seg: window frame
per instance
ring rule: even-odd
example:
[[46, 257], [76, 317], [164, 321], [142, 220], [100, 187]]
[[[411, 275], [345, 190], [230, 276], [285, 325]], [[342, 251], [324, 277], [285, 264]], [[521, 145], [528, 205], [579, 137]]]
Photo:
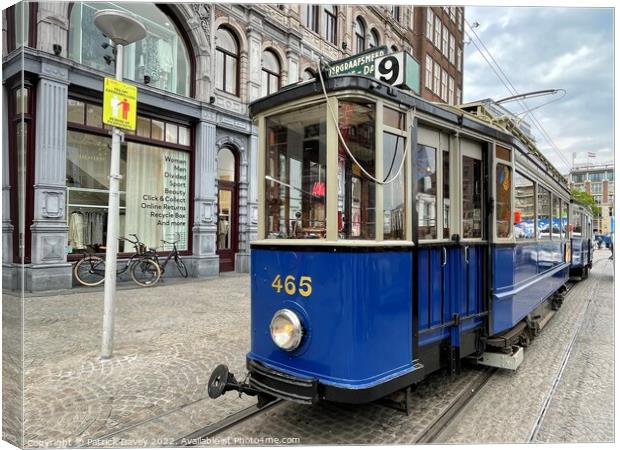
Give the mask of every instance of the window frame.
[[513, 238], [516, 244], [527, 243], [536, 243], [538, 240], [538, 223], [537, 218], [538, 204], [537, 181], [530, 176], [524, 173], [525, 171], [513, 166], [513, 194], [512, 192], [513, 200], [513, 225], [514, 223], [514, 211], [516, 211], [516, 186], [515, 184], [516, 174], [532, 183], [533, 201], [533, 220], [534, 232], [533, 237], [529, 238], [516, 239], [513, 228]]
[[[502, 242], [512, 242], [516, 241], [514, 230], [514, 213], [516, 209], [515, 198], [515, 178], [514, 155], [515, 150], [514, 148], [496, 143], [493, 149], [493, 186], [492, 195], [495, 201], [493, 208], [493, 229], [492, 231], [495, 241]], [[509, 197], [510, 205], [509, 234], [506, 238], [498, 236], [498, 230], [497, 226], [498, 220], [497, 214], [498, 210], [497, 204], [499, 197], [497, 190], [497, 171], [499, 164], [508, 167], [510, 171], [510, 189]], [[497, 156], [497, 149], [500, 148], [509, 152], [509, 159], [501, 158]], [[530, 177], [525, 178], [531, 181]]]
[[[263, 51], [263, 55], [268, 52], [272, 54], [276, 60], [277, 64], [278, 64], [279, 72], [277, 73], [265, 68], [261, 61], [261, 85], [263, 84], [262, 79], [262, 74], [263, 72], [267, 73], [267, 94], [261, 96], [267, 96], [272, 94], [276, 92], [282, 88], [282, 63], [276, 51], [270, 48], [268, 48]], [[270, 83], [271, 77], [277, 78], [277, 87], [276, 91], [272, 92], [270, 90]]]
[[[366, 35], [366, 26], [360, 15], [358, 16], [354, 23], [354, 33], [356, 46], [355, 49], [359, 53], [365, 50], [367, 42]], [[362, 34], [359, 34], [358, 29], [358, 25], [359, 27]], [[360, 42], [362, 47], [360, 49]]]
[[[337, 46], [338, 36], [338, 6], [327, 4], [323, 4], [325, 40], [330, 43]], [[332, 33], [333, 36], [329, 37], [329, 32], [330, 22], [333, 26]], [[334, 11], [333, 13], [326, 8], [333, 7]]]
[[[223, 82], [223, 89], [220, 89], [216, 84], [216, 89], [238, 97], [240, 96], [240, 48], [241, 50], [240, 42], [235, 32], [226, 26], [219, 26], [215, 33], [221, 29], [229, 33], [232, 37], [237, 45], [237, 49], [238, 53], [236, 55], [229, 51], [221, 47], [216, 44], [216, 60], [217, 58], [217, 53], [220, 52], [224, 54], [224, 67], [220, 69], [224, 71]], [[226, 90], [226, 64], [228, 57], [236, 60], [235, 88], [233, 92]]]
[[38, 2], [34, 1], [30, 2], [21, 1], [23, 2], [12, 5], [6, 9], [7, 33], [7, 53], [10, 53], [19, 48], [17, 45], [16, 36], [15, 22], [16, 18], [15, 9], [20, 4], [29, 8], [28, 13], [29, 15], [27, 25], [28, 23], [28, 32], [26, 36], [24, 47], [36, 48], [37, 44], [37, 24]]
[[305, 13], [306, 15], [305, 20], [305, 24], [306, 28], [315, 33], [319, 34], [319, 15], [320, 17], [319, 5], [307, 3]]
[[[189, 145], [186, 146], [165, 141], [165, 125], [164, 129], [164, 139], [160, 140], [139, 136], [135, 133], [125, 132], [124, 141], [128, 142], [179, 151], [187, 152], [189, 156], [188, 210], [187, 215], [187, 250], [180, 250], [179, 254], [186, 256], [192, 254], [194, 217], [194, 186], [195, 160], [195, 133], [194, 128], [189, 121], [181, 121], [176, 118], [150, 113], [144, 113], [138, 109], [138, 117], [146, 118], [151, 120], [161, 121], [165, 124], [169, 123], [187, 128], [189, 132]], [[111, 145], [111, 139], [110, 130], [103, 127], [94, 127], [86, 124], [87, 109], [85, 105], [84, 112], [84, 123], [70, 122], [67, 117], [66, 132], [70, 131], [110, 138]], [[70, 91], [66, 101], [74, 100], [93, 105], [102, 107], [102, 100], [89, 95]], [[67, 260], [71, 262], [79, 260], [83, 255], [77, 253], [67, 254]], [[118, 252], [119, 258], [130, 258], [133, 252]], [[68, 210], [69, 197], [68, 194], [65, 199], [65, 214]], [[162, 251], [161, 255], [166, 255], [170, 252]], [[100, 256], [106, 252], [94, 253]], [[66, 217], [67, 223], [70, 218]]]
[[[413, 246], [412, 233], [412, 212], [406, 208], [405, 215], [405, 221], [406, 227], [404, 240], [390, 241], [383, 240], [383, 214], [377, 214], [375, 226], [375, 236], [374, 240], [348, 239], [340, 239], [338, 235], [338, 221], [333, 219], [328, 220], [327, 227], [326, 239], [322, 240], [302, 239], [267, 239], [266, 228], [266, 210], [264, 206], [266, 197], [264, 182], [260, 182], [258, 190], [258, 203], [257, 244], [274, 245], [282, 244], [311, 245], [326, 243], [333, 245], [358, 246], [379, 246], [384, 245], [407, 246]], [[348, 101], [362, 101], [375, 104], [376, 111], [382, 111], [376, 114], [375, 133], [375, 140], [381, 142], [379, 150], [375, 156], [377, 161], [383, 158], [382, 152], [383, 132], [386, 131], [393, 134], [402, 133], [405, 140], [406, 158], [403, 169], [405, 180], [411, 179], [411, 156], [410, 145], [412, 121], [412, 111], [405, 109], [401, 105], [361, 93], [340, 92], [328, 96], [328, 105], [337, 112], [339, 100]], [[260, 181], [265, 179], [267, 164], [267, 148], [266, 129], [267, 119], [272, 116], [325, 103], [325, 99], [321, 96], [309, 99], [304, 99], [290, 103], [285, 106], [273, 108], [258, 115], [257, 119], [259, 130], [259, 135], [266, 137], [259, 140], [258, 165], [258, 176]], [[332, 217], [338, 217], [338, 152], [328, 152], [327, 183], [327, 195], [326, 212]], [[402, 112], [405, 116], [405, 130], [397, 130], [383, 124], [383, 106]], [[327, 117], [326, 142], [329, 147], [337, 147], [339, 142], [337, 127], [328, 111]], [[375, 185], [375, 207], [379, 210], [383, 204], [383, 191], [379, 185]], [[405, 185], [405, 205], [411, 197], [411, 186]], [[377, 170], [374, 177], [382, 175]]]

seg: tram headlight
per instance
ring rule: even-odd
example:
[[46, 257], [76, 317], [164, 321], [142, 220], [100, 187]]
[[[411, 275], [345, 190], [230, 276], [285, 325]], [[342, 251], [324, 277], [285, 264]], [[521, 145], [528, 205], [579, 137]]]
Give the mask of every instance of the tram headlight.
[[301, 342], [303, 331], [299, 317], [292, 311], [288, 309], [283, 309], [276, 312], [273, 317], [270, 326], [270, 331], [272, 339], [277, 346], [282, 349], [287, 351], [291, 351], [297, 348]]

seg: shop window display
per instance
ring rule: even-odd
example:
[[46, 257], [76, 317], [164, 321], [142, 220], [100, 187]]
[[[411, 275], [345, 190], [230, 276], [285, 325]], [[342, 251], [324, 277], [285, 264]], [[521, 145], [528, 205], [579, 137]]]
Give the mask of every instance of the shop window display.
[[[178, 250], [188, 250], [189, 214], [189, 195], [190, 153], [185, 150], [160, 146], [155, 143], [134, 142], [128, 135], [121, 147], [121, 164], [119, 235], [123, 237], [135, 232], [148, 247], [162, 248], [161, 240], [173, 241], [179, 238]], [[88, 125], [88, 109], [93, 106], [70, 98], [69, 103], [69, 129], [67, 133], [67, 159], [66, 172], [67, 194], [67, 213], [70, 252], [80, 252], [90, 247], [96, 251], [106, 244], [107, 210], [109, 191], [110, 152], [111, 138], [103, 133], [99, 134], [82, 131], [79, 126]], [[161, 136], [161, 142], [174, 140], [173, 144], [179, 147], [179, 136], [184, 136], [183, 141], [189, 141], [189, 129], [184, 126], [140, 117], [139, 121], [148, 136], [159, 136], [159, 131], [163, 129], [175, 131]], [[132, 248], [121, 242], [118, 247], [120, 252], [132, 252]]]

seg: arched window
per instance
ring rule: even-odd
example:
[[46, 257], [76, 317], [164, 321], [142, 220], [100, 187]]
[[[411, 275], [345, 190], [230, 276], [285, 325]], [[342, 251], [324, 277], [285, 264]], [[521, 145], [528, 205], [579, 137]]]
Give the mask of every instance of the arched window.
[[114, 9], [139, 18], [147, 31], [147, 37], [124, 48], [123, 77], [139, 83], [146, 83], [157, 88], [189, 97], [191, 90], [191, 79], [192, 64], [187, 46], [179, 30], [169, 16], [152, 3], [115, 3], [75, 2], [71, 10], [69, 36], [69, 58], [77, 62], [110, 74], [114, 74], [114, 65], [107, 63], [105, 57], [113, 57], [112, 48], [104, 44], [111, 44], [94, 25], [94, 14], [100, 9]]
[[281, 74], [280, 63], [274, 52], [270, 50], [266, 50], [263, 52], [262, 65], [262, 95], [265, 96], [275, 92], [280, 88]]
[[216, 88], [234, 95], [238, 95], [239, 65], [239, 44], [234, 34], [226, 28], [221, 27], [217, 30], [216, 39], [216, 63], [215, 67], [216, 73]]
[[324, 5], [325, 21], [325, 37], [327, 41], [333, 44], [337, 44], [337, 7], [333, 5]]
[[314, 71], [311, 69], [305, 69], [303, 73], [302, 74], [302, 80], [308, 80], [315, 79], [316, 75]]
[[374, 48], [379, 46], [379, 35], [376, 29], [373, 28], [370, 33], [369, 48]]
[[366, 39], [365, 35], [366, 31], [365, 30], [365, 26], [362, 20], [358, 17], [355, 23], [355, 33], [356, 51], [359, 53], [365, 49]]
[[308, 4], [306, 7], [306, 26], [313, 31], [317, 33], [319, 32], [319, 5], [314, 5]]

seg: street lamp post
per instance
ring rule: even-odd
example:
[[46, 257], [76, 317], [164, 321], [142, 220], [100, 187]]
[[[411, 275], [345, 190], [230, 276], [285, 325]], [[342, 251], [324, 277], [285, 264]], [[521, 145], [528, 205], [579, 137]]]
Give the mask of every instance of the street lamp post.
[[[117, 250], [119, 211], [120, 153], [120, 145], [124, 133], [118, 128], [113, 126], [112, 136], [111, 160], [109, 182], [109, 192], [105, 266], [103, 327], [101, 357], [105, 359], [112, 357], [116, 290]], [[146, 34], [146, 28], [140, 22], [124, 13], [116, 10], [101, 10], [94, 15], [94, 23], [115, 45], [116, 50], [115, 61], [115, 78], [121, 82], [123, 78], [123, 47], [144, 38]]]

